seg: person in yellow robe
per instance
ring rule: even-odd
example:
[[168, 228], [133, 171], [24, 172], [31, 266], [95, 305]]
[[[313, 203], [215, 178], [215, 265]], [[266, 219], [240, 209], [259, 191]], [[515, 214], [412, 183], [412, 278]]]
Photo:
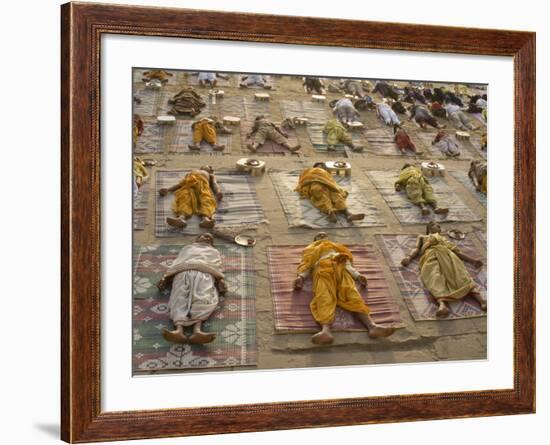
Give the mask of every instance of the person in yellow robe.
[[134, 114], [133, 119], [133, 141], [134, 147], [137, 142], [138, 139], [142, 134], [144, 130], [144, 125], [143, 121], [139, 115], [138, 114]]
[[144, 72], [143, 75], [143, 79], [142, 77], [143, 82], [149, 82], [153, 80], [158, 80], [162, 83], [165, 84], [164, 83], [168, 82], [168, 78], [173, 76], [173, 73], [168, 72], [163, 70], [155, 69], [157, 70], [152, 70]]
[[186, 175], [179, 183], [169, 188], [163, 188], [158, 191], [161, 196], [165, 196], [169, 193], [174, 193], [174, 200], [172, 206], [172, 211], [175, 217], [166, 217], [166, 223], [172, 227], [183, 228], [187, 226], [186, 220], [193, 215], [199, 215], [203, 220], [198, 224], [202, 228], [212, 228], [215, 224], [215, 220], [213, 216], [217, 208], [217, 203], [224, 197], [216, 180], [212, 166], [203, 166], [198, 170], [193, 170]]
[[409, 164], [405, 164], [402, 169], [394, 185], [397, 192], [405, 188], [408, 199], [414, 204], [420, 207], [422, 215], [430, 215], [430, 210], [426, 205], [431, 206], [436, 214], [447, 214], [450, 209], [437, 206], [437, 201], [431, 185], [428, 180], [423, 174], [419, 167]]
[[148, 171], [147, 171], [145, 162], [138, 157], [134, 157], [133, 165], [133, 169], [135, 181], [137, 187], [141, 187], [141, 186], [149, 177]]
[[313, 168], [308, 168], [303, 171], [299, 178], [298, 184], [295, 190], [299, 193], [301, 199], [309, 199], [312, 205], [322, 212], [326, 214], [329, 221], [336, 222], [338, 213], [344, 214], [348, 222], [364, 219], [365, 215], [362, 213], [353, 214], [348, 208], [346, 200], [349, 193], [338, 185], [329, 171], [327, 171], [326, 166], [322, 161], [314, 164]]
[[484, 194], [487, 194], [487, 161], [483, 160], [475, 160], [471, 161], [470, 168], [468, 174], [476, 190]]
[[323, 131], [327, 136], [327, 150], [335, 150], [335, 146], [338, 144], [342, 144], [348, 146], [353, 151], [359, 152], [363, 151], [363, 147], [355, 145], [352, 140], [352, 136], [344, 125], [340, 120], [336, 119], [331, 119], [326, 122]]
[[431, 221], [426, 225], [426, 235], [420, 235], [417, 240], [416, 246], [411, 253], [402, 260], [401, 264], [406, 267], [410, 264], [413, 259], [420, 255], [419, 265], [421, 281], [439, 305], [436, 315], [440, 317], [447, 317], [449, 313], [448, 303], [460, 300], [469, 295], [476, 299], [483, 310], [487, 311], [487, 304], [469, 273], [465, 268], [464, 261], [468, 262], [479, 268], [483, 265], [482, 261], [471, 257], [461, 252], [457, 246], [445, 238], [438, 223]]
[[225, 134], [230, 134], [231, 130], [227, 129], [220, 121], [212, 117], [205, 117], [196, 121], [192, 124], [193, 136], [193, 144], [189, 144], [189, 149], [196, 151], [200, 150], [200, 145], [203, 140], [212, 146], [213, 149], [217, 151], [224, 151], [225, 145], [217, 144], [217, 132], [219, 131]]
[[356, 288], [355, 280], [359, 282], [362, 287], [367, 287], [367, 278], [359, 273], [353, 266], [353, 255], [346, 246], [329, 240], [326, 232], [320, 232], [314, 237], [314, 241], [304, 249], [302, 260], [297, 270], [298, 275], [293, 284], [295, 290], [299, 290], [303, 287], [305, 280], [311, 276], [313, 284], [312, 290], [313, 296], [310, 307], [314, 320], [321, 325], [321, 330], [312, 336], [312, 342], [316, 344], [329, 344], [333, 342], [334, 338], [331, 332], [331, 324], [333, 323], [337, 306], [348, 311], [355, 313], [368, 330], [370, 337], [375, 338], [386, 337], [394, 333], [394, 328], [380, 326], [373, 321], [370, 315], [370, 310]]

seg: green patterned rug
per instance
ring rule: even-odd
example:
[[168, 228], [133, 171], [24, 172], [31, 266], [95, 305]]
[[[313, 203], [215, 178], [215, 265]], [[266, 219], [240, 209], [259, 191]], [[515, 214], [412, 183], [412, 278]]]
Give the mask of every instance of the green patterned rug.
[[212, 343], [204, 345], [170, 344], [162, 336], [163, 327], [172, 329], [168, 307], [169, 291], [159, 291], [156, 285], [165, 271], [177, 256], [182, 245], [166, 245], [142, 246], [138, 251], [135, 259], [133, 307], [133, 350], [132, 354], [134, 375], [170, 371], [209, 368], [247, 366], [256, 365], [255, 306], [255, 293], [252, 249], [223, 244], [214, 246], [222, 253], [225, 276], [229, 291], [224, 297], [220, 297], [219, 307], [203, 325], [205, 331], [214, 332], [218, 335]]

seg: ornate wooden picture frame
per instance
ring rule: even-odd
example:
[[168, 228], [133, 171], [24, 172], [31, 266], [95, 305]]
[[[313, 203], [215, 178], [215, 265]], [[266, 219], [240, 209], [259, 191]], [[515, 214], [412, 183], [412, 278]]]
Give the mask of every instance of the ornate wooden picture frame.
[[[70, 443], [316, 427], [434, 419], [533, 413], [535, 409], [535, 33], [312, 18], [94, 4], [68, 3], [62, 6], [61, 93], [62, 126], [61, 131], [62, 157], [61, 171], [62, 229], [61, 326], [62, 330], [61, 433], [63, 440]], [[100, 78], [101, 36], [107, 34], [171, 37], [432, 52], [513, 57], [515, 78], [514, 243], [514, 368], [513, 389], [272, 403], [123, 412], [105, 412], [101, 411], [100, 340], [101, 277], [100, 272], [100, 162]]]

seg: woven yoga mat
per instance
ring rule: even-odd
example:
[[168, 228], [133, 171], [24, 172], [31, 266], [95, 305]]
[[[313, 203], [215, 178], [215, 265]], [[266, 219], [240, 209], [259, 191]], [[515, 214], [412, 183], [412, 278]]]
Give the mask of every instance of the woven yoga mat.
[[217, 333], [216, 339], [212, 343], [204, 345], [172, 344], [163, 339], [162, 332], [164, 328], [172, 329], [168, 308], [169, 290], [160, 292], [155, 285], [181, 250], [182, 245], [142, 246], [139, 250], [135, 265], [133, 307], [133, 373], [145, 373], [191, 369], [248, 366], [256, 364], [255, 301], [255, 289], [252, 250], [234, 245], [220, 244], [215, 246], [222, 253], [225, 278], [229, 291], [224, 297], [220, 297], [220, 305], [203, 325], [205, 331]]
[[[274, 312], [275, 330], [280, 333], [287, 332], [313, 332], [318, 330], [319, 326], [312, 317], [309, 305], [312, 298], [311, 287], [311, 280], [306, 280], [304, 288], [300, 291], [293, 290], [293, 282], [297, 275], [296, 271], [302, 257], [302, 251], [307, 246], [270, 246], [268, 250], [269, 273]], [[347, 246], [354, 256], [354, 267], [361, 273], [366, 275], [368, 280], [368, 290], [363, 289], [358, 283], [357, 288], [371, 310], [371, 315], [375, 322], [388, 326], [398, 327], [401, 323], [401, 318], [398, 307], [392, 297], [380, 264], [376, 256], [372, 244]], [[343, 331], [367, 331], [364, 326], [355, 315], [337, 307], [335, 320], [332, 329]]]
[[[438, 307], [435, 301], [421, 283], [418, 261], [418, 257], [407, 267], [401, 266], [401, 260], [415, 248], [417, 237], [409, 235], [376, 235], [377, 239], [394, 275], [406, 304], [413, 318], [418, 321], [431, 320], [439, 320], [436, 313]], [[450, 314], [446, 319], [454, 319], [486, 316], [478, 304], [471, 296], [449, 304]], [[466, 262], [466, 267], [477, 284], [482, 294], [486, 296], [487, 279], [485, 265], [478, 269]], [[463, 252], [477, 258], [483, 257], [476, 249], [469, 235], [464, 240], [455, 242]]]

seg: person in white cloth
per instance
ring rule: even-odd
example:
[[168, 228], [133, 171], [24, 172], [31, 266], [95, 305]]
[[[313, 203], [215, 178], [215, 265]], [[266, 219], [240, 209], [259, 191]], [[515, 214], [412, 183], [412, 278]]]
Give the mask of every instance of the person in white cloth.
[[[227, 289], [222, 268], [222, 257], [219, 251], [213, 247], [213, 236], [209, 233], [203, 233], [197, 237], [193, 243], [183, 247], [177, 257], [161, 279], [158, 285], [159, 289], [164, 290], [171, 286], [169, 302], [170, 317], [174, 325], [174, 330], [164, 329], [163, 336], [168, 342], [205, 344], [214, 341], [216, 333], [207, 333], [202, 330], [202, 325], [210, 316], [218, 306], [219, 296], [226, 293]], [[192, 335], [187, 337], [183, 328], [192, 326]]]

